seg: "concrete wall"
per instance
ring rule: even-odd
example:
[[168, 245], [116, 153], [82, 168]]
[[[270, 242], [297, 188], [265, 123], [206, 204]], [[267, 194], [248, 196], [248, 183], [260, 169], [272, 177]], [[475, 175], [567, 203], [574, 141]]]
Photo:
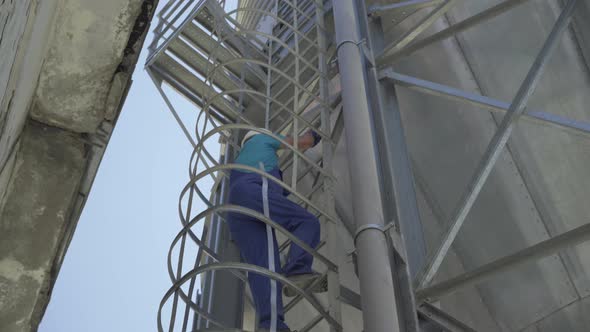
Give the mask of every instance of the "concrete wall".
[[58, 12], [53, 33], [53, 37], [38, 84], [36, 95], [36, 104], [31, 113], [32, 119], [72, 131], [85, 133], [94, 132], [105, 116], [105, 102], [111, 86], [110, 83], [123, 57], [123, 51], [126, 47], [133, 24], [141, 8], [142, 0], [116, 0], [104, 1], [82, 0], [66, 0]]
[[157, 0], [10, 0], [0, 2], [0, 131], [0, 331], [35, 331], [48, 302], [52, 287], [73, 232], [131, 81], [131, 77]]
[[0, 321], [4, 331], [26, 331], [32, 317], [39, 317], [49, 292], [51, 273], [57, 252], [51, 248], [57, 248], [60, 241], [62, 241], [71, 210], [71, 205], [84, 172], [86, 153], [84, 143], [76, 136], [62, 130], [30, 122], [22, 133], [11, 178], [0, 217], [0, 232], [3, 236], [0, 245]]

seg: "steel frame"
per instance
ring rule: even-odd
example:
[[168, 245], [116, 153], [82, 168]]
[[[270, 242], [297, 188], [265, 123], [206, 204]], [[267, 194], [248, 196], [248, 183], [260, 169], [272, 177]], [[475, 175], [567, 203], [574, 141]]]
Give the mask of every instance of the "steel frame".
[[[512, 102], [506, 102], [395, 72], [390, 66], [399, 59], [489, 20], [527, 2], [529, 0], [507, 0], [434, 34], [418, 40], [420, 35], [460, 1], [454, 0], [407, 0], [388, 5], [365, 7], [360, 0], [334, 0], [338, 44], [337, 49], [341, 75], [345, 76], [354, 71], [367, 79], [354, 88], [343, 86], [345, 107], [359, 106], [350, 97], [360, 98], [362, 113], [380, 117], [392, 108], [399, 112], [395, 92], [396, 86], [417, 90], [428, 94], [460, 101], [505, 114], [474, 174], [466, 191], [451, 218], [450, 226], [445, 232], [437, 249], [428, 259], [407, 257], [408, 247], [416, 244], [404, 242], [407, 232], [417, 232], [408, 229], [408, 225], [419, 226], [412, 173], [403, 135], [403, 126], [399, 117], [383, 121], [390, 128], [378, 128], [380, 143], [389, 151], [384, 160], [376, 160], [375, 168], [386, 169], [397, 191], [393, 198], [402, 211], [396, 211], [395, 220], [376, 224], [359, 225], [363, 238], [369, 234], [373, 241], [384, 236], [389, 245], [387, 262], [382, 262], [381, 267], [388, 267], [405, 289], [391, 288], [396, 295], [392, 297], [374, 292], [376, 285], [369, 285], [368, 278], [360, 279], [368, 285], [362, 291], [372, 299], [361, 307], [375, 314], [367, 317], [366, 332], [378, 331], [384, 320], [395, 319], [384, 324], [405, 326], [409, 332], [419, 329], [414, 317], [433, 322], [439, 328], [451, 331], [472, 331], [474, 330], [429, 303], [460, 288], [475, 284], [526, 263], [555, 253], [564, 248], [590, 240], [590, 223], [557, 236], [448, 280], [430, 285], [508, 140], [517, 121], [523, 118], [585, 135], [590, 134], [590, 124], [558, 115], [526, 108], [528, 100], [535, 88], [552, 53], [570, 21], [578, 0], [568, 0], [551, 32]], [[369, 38], [368, 47], [363, 49], [360, 36], [351, 31], [343, 32], [345, 25], [341, 20], [345, 11], [359, 12], [365, 17], [355, 23], [361, 31], [375, 31], [375, 23], [383, 13], [398, 10], [419, 10], [427, 7], [435, 7], [425, 18], [389, 45], [380, 45], [379, 38]], [[148, 69], [153, 80], [188, 139], [196, 149], [215, 133], [249, 127], [247, 125], [232, 126], [222, 125], [194, 141], [161, 88], [161, 77]], [[194, 269], [188, 296], [191, 308], [205, 318], [214, 320], [190, 299], [194, 284], [194, 276], [208, 270], [229, 268], [244, 271], [256, 271], [283, 282], [280, 276], [248, 267], [226, 263], [215, 263]], [[294, 116], [291, 130], [295, 133], [300, 132], [296, 117], [302, 109], [298, 107], [299, 90], [306, 88], [299, 86], [300, 60], [307, 66], [314, 66], [296, 54], [294, 96], [289, 114]], [[330, 299], [337, 298], [360, 309], [361, 296], [341, 287], [330, 287]], [[219, 165], [213, 160], [214, 167], [193, 176], [191, 182], [184, 191], [192, 197], [195, 183], [200, 178], [241, 166], [233, 165]], [[322, 319], [339, 323], [340, 310], [331, 303], [331, 312], [321, 312], [302, 329], [307, 332]], [[181, 266], [175, 275], [175, 284], [164, 298], [187, 298], [180, 288], [190, 275], [180, 278]], [[334, 216], [334, 202], [328, 200], [323, 208], [315, 207], [307, 197], [299, 195], [299, 199], [325, 216]], [[184, 243], [187, 235], [191, 236], [190, 226], [199, 220], [183, 218], [184, 228], [174, 242]], [[321, 99], [327, 100], [327, 67], [319, 69]], [[327, 264], [330, 284], [339, 284], [334, 268], [326, 258], [311, 249], [312, 253]], [[174, 32], [162, 45], [152, 44], [148, 67], [154, 62], [156, 55], [175, 37]], [[357, 132], [365, 136], [367, 128], [359, 129], [359, 121], [351, 120], [351, 115], [343, 112], [348, 131], [355, 131], [351, 124], [357, 125]], [[167, 11], [161, 18], [169, 19], [185, 0], [176, 0], [165, 6]], [[418, 261], [422, 268], [413, 288], [408, 265]], [[330, 130], [327, 126], [328, 103], [322, 105], [322, 130], [327, 136]], [[180, 17], [178, 13], [171, 22], [156, 29], [160, 39]], [[331, 149], [324, 149], [324, 169], [328, 169], [331, 162]], [[294, 172], [291, 186], [283, 185], [294, 192], [300, 177]], [[372, 84], [377, 81], [378, 92], [358, 92]], [[198, 256], [206, 255], [215, 261], [219, 260], [213, 253], [203, 249]], [[256, 216], [261, 220], [280, 230], [279, 226], [263, 216]], [[323, 181], [324, 191], [332, 191], [329, 177]], [[326, 34], [323, 22], [318, 27], [318, 39]], [[362, 211], [367, 207], [366, 196], [355, 210]], [[314, 304], [314, 299], [306, 295], [305, 290], [300, 290], [300, 296]], [[368, 64], [368, 70], [350, 68], [363, 63]], [[267, 126], [278, 115], [266, 114]], [[271, 50], [269, 57], [280, 51], [281, 44]], [[301, 157], [294, 152], [294, 169]], [[299, 37], [295, 32], [294, 41], [298, 52]], [[391, 136], [392, 125], [401, 136]], [[378, 303], [380, 308], [370, 309], [370, 302]], [[306, 160], [310, 165], [303, 174], [313, 168], [313, 161]], [[216, 209], [209, 209], [206, 214], [215, 215]], [[320, 52], [319, 61], [325, 61], [325, 54]], [[387, 315], [382, 314], [383, 307], [390, 308]], [[410, 197], [410, 201], [402, 202], [399, 197]], [[333, 332], [342, 326], [332, 324]], [[292, 0], [288, 5], [297, 5], [297, 0]], [[296, 19], [292, 28], [298, 29], [298, 23]], [[374, 243], [365, 248], [375, 250]], [[323, 17], [318, 6], [316, 15]], [[343, 79], [348, 85], [353, 79]], [[365, 145], [375, 145], [367, 139]], [[378, 267], [365, 268], [373, 272]], [[391, 311], [402, 315], [390, 316]], [[290, 241], [297, 241], [286, 234]], [[360, 212], [369, 219], [369, 214]]]
[[[563, 10], [512, 103], [508, 103], [398, 73], [389, 68], [392, 62], [409, 55], [427, 46], [450, 37], [495, 17], [527, 2], [527, 0], [507, 0], [445, 29], [420, 40], [414, 41], [432, 22], [431, 18], [449, 9], [452, 5], [451, 0], [439, 5], [423, 20], [386, 48], [376, 60], [376, 64], [382, 69], [379, 74], [382, 80], [390, 81], [394, 84], [437, 96], [457, 100], [491, 110], [505, 112], [505, 116], [479, 165], [461, 202], [455, 212], [438, 248], [429, 258], [417, 279], [416, 296], [419, 306], [419, 313], [421, 317], [429, 316], [440, 323], [439, 327], [451, 331], [471, 331], [473, 330], [427, 303], [458, 289], [481, 281], [507, 271], [516, 266], [553, 254], [566, 247], [571, 246], [590, 240], [588, 234], [589, 224], [570, 231], [508, 256], [499, 259], [456, 277], [429, 287], [429, 285], [445, 257], [497, 159], [506, 144], [515, 124], [522, 116], [539, 122], [586, 135], [590, 133], [590, 123], [575, 120], [565, 117], [536, 110], [526, 110], [526, 104], [537, 84], [545, 66], [560, 37], [567, 28], [577, 4], [576, 0], [569, 0]], [[389, 7], [417, 5], [421, 1], [406, 1]], [[380, 10], [374, 7], [369, 12], [375, 16], [379, 16]], [[450, 317], [452, 324], [448, 324]]]
[[433, 278], [442, 262], [473, 204], [490, 173], [501, 152], [506, 144], [515, 123], [524, 112], [528, 100], [537, 84], [550, 56], [557, 45], [557, 42], [569, 24], [577, 1], [570, 0], [555, 24], [552, 31], [534, 63], [492, 140], [474, 175], [462, 200], [452, 216], [450, 226], [447, 230], [439, 247], [430, 258], [418, 282], [418, 288], [426, 286]]
[[[566, 4], [513, 101], [509, 103], [398, 73], [388, 67], [393, 62], [436, 42], [444, 40], [501, 14], [526, 2], [528, 0], [507, 0], [476, 15], [418, 41], [403, 39], [410, 36], [414, 38], [422, 32], [425, 25], [431, 22], [426, 19], [405, 34], [402, 39], [389, 45], [376, 62], [381, 67], [380, 78], [401, 86], [436, 96], [452, 99], [478, 106], [488, 110], [506, 112], [504, 117], [476, 171], [461, 202], [456, 209], [437, 249], [430, 257], [417, 279], [416, 296], [420, 309], [428, 308], [431, 314], [435, 308], [438, 313], [445, 314], [427, 303], [444, 295], [503, 273], [515, 267], [556, 253], [561, 249], [590, 240], [590, 223], [532, 246], [516, 253], [499, 259], [456, 277], [431, 286], [429, 285], [447, 254], [454, 240], [496, 161], [500, 153], [506, 145], [515, 123], [522, 117], [563, 129], [586, 135], [590, 134], [590, 123], [575, 120], [542, 111], [526, 109], [527, 101], [534, 90], [545, 67], [561, 36], [568, 27], [578, 1], [570, 0]], [[443, 325], [439, 326], [451, 331], [472, 331], [469, 327], [463, 325], [450, 327]], [[441, 4], [429, 17], [444, 9]], [[426, 314], [419, 309], [420, 316]]]

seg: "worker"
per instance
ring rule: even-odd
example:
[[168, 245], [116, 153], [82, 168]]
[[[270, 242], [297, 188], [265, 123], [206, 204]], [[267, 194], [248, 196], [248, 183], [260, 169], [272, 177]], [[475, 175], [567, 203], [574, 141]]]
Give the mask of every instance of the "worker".
[[[265, 179], [258, 173], [233, 169], [230, 176], [229, 203], [245, 207], [264, 214], [266, 201], [268, 202], [268, 214], [271, 220], [279, 224], [312, 248], [316, 248], [320, 239], [320, 225], [318, 219], [302, 207], [287, 198], [282, 187], [271, 179]], [[308, 285], [319, 277], [312, 270], [313, 257], [299, 246], [292, 244], [285, 266], [281, 268], [278, 247], [274, 231], [258, 219], [241, 213], [230, 213], [228, 221], [232, 237], [240, 249], [244, 261], [284, 275], [301, 287]], [[259, 319], [259, 328], [263, 331], [290, 331], [284, 320], [281, 290], [282, 284], [258, 273], [248, 273], [248, 280]], [[241, 150], [234, 162], [263, 170], [271, 176], [281, 180], [282, 173], [279, 169], [277, 150], [287, 146], [267, 133], [271, 133], [261, 129], [247, 132], [242, 141]], [[298, 138], [298, 150], [305, 150], [318, 144], [320, 136], [313, 131], [309, 131]], [[327, 290], [327, 281], [321, 279], [311, 291], [322, 292]], [[294, 138], [279, 136], [289, 145], [294, 146]], [[284, 292], [286, 296], [295, 296], [294, 291], [287, 287]], [[272, 244], [267, 240], [272, 238]]]

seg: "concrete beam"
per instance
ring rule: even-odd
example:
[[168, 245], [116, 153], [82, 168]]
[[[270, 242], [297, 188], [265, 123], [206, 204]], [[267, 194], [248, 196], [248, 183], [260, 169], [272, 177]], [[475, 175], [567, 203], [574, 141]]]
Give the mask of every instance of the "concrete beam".
[[59, 8], [51, 42], [40, 77], [36, 93], [36, 106], [30, 114], [37, 121], [77, 132], [93, 133], [106, 115], [105, 105], [114, 76], [123, 59], [125, 50], [134, 27], [135, 22], [142, 9], [143, 0], [116, 0], [106, 1], [84, 0], [65, 0]]
[[28, 331], [32, 329], [31, 318], [38, 316], [48, 299], [48, 289], [55, 277], [53, 263], [56, 258], [56, 249], [62, 240], [73, 200], [77, 192], [86, 164], [86, 150], [84, 144], [77, 136], [62, 130], [31, 122], [23, 130], [18, 149], [15, 152], [14, 167], [6, 195], [0, 205], [0, 331]]

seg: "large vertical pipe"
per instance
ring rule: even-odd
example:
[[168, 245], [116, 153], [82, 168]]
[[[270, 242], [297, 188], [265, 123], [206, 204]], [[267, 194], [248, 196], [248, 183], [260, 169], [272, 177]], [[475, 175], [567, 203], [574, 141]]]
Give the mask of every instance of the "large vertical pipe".
[[338, 50], [338, 61], [342, 90], [348, 159], [351, 176], [353, 207], [356, 226], [361, 232], [356, 234], [356, 245], [363, 313], [364, 332], [383, 332], [400, 331], [388, 249], [385, 234], [377, 228], [384, 225], [384, 221], [373, 130], [374, 129], [370, 113], [364, 66], [364, 62], [359, 30], [359, 22], [353, 0], [332, 0]]

